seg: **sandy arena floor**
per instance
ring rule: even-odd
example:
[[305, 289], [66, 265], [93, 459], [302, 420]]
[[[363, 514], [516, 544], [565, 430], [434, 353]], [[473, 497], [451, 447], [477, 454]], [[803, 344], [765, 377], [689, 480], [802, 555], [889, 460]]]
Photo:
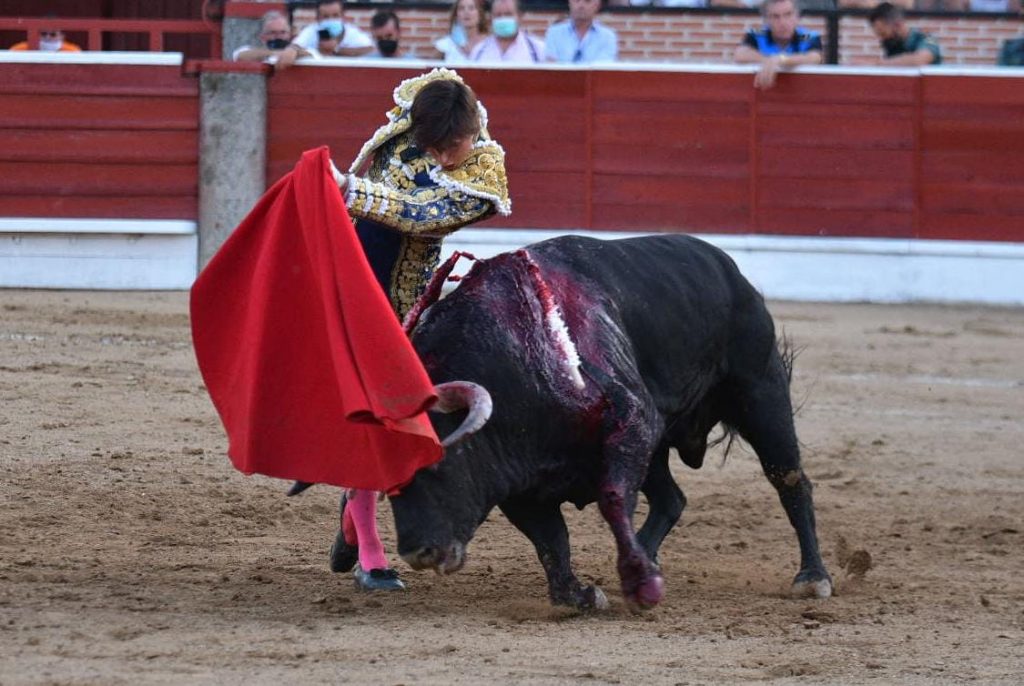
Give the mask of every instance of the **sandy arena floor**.
[[[295, 500], [282, 497], [287, 483], [235, 473], [224, 454], [226, 441], [192, 359], [185, 294], [0, 291], [0, 683], [355, 683], [678, 684], [768, 681], [779, 683], [1022, 683], [1024, 674], [1024, 310], [773, 303], [778, 323], [802, 348], [793, 385], [806, 469], [815, 483], [819, 533], [838, 593], [828, 601], [791, 600], [784, 595], [798, 562], [795, 538], [751, 452], [714, 453], [699, 473], [675, 466], [690, 505], [661, 552], [669, 596], [660, 608], [642, 615], [629, 614], [617, 589], [612, 540], [595, 507], [579, 513], [568, 506], [577, 569], [583, 578], [600, 580], [614, 607], [604, 615], [578, 616], [549, 608], [541, 569], [528, 542], [495, 512], [473, 541], [466, 570], [449, 578], [402, 568], [409, 592], [382, 596], [356, 592], [348, 575], [331, 575], [325, 555], [333, 536], [336, 491], [322, 486]], [[383, 516], [385, 540], [393, 545], [392, 529]]]

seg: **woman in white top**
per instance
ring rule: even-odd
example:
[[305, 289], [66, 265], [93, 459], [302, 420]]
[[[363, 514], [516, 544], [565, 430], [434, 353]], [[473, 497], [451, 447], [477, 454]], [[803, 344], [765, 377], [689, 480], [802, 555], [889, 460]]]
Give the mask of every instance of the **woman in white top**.
[[489, 19], [482, 0], [458, 0], [452, 7], [450, 14], [450, 32], [434, 42], [434, 47], [446, 63], [469, 63], [469, 54], [489, 33]]

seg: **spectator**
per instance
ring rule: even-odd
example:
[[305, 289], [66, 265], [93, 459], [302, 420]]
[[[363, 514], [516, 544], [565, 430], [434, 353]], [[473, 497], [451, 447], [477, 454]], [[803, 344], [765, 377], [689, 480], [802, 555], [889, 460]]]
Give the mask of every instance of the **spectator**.
[[940, 12], [967, 12], [969, 7], [969, 0], [917, 0], [913, 8], [907, 7], [906, 9], [915, 9], [919, 11]]
[[[838, 0], [838, 5], [840, 9], [864, 9], [869, 10], [874, 8], [877, 3], [876, 0]], [[892, 0], [891, 4], [906, 10], [910, 10], [915, 9], [915, 0]]]
[[545, 60], [545, 46], [540, 40], [529, 35], [525, 29], [521, 29], [522, 14], [517, 0], [494, 0], [492, 4], [492, 34], [479, 43], [471, 54], [471, 62], [541, 63]]
[[235, 50], [232, 57], [236, 61], [262, 61], [274, 65], [276, 70], [282, 70], [292, 65], [298, 57], [306, 57], [311, 56], [309, 52], [291, 43], [291, 29], [285, 15], [278, 11], [273, 10], [264, 14], [261, 23], [261, 30], [259, 36], [260, 45], [254, 46], [246, 45]]
[[707, 7], [709, 4], [708, 0], [609, 0], [609, 5], [616, 6], [623, 6], [646, 7], [650, 6], [659, 7], [674, 7], [697, 8]]
[[762, 6], [761, 0], [711, 0], [706, 5], [713, 7], [753, 8], [758, 8]]
[[994, 13], [1017, 14], [1021, 12], [1022, 5], [1021, 0], [918, 0], [914, 9], [921, 11]]
[[46, 29], [40, 30], [38, 38], [34, 46], [30, 47], [29, 41], [24, 41], [17, 43], [9, 48], [13, 51], [20, 51], [33, 50], [53, 52], [80, 52], [81, 48], [76, 44], [66, 41], [63, 31], [55, 28]]
[[434, 47], [447, 63], [467, 63], [474, 48], [487, 37], [490, 30], [487, 12], [482, 0], [458, 0], [452, 7], [449, 18], [450, 30], [448, 34], [434, 42]]
[[760, 29], [750, 29], [734, 53], [734, 59], [737, 63], [762, 65], [754, 78], [754, 86], [761, 89], [771, 88], [775, 83], [778, 72], [806, 64], [820, 64], [822, 60], [822, 44], [820, 35], [799, 26], [799, 9], [795, 0], [765, 0], [762, 6], [762, 13], [766, 24]]
[[401, 39], [400, 21], [396, 13], [390, 10], [379, 10], [371, 17], [371, 33], [376, 43], [377, 48], [366, 57], [376, 59], [388, 59], [408, 57], [412, 56], [401, 49], [400, 43]]
[[1024, 37], [1019, 37], [1014, 39], [1007, 39], [1003, 44], [997, 62], [998, 66], [1024, 66]]
[[881, 46], [885, 54], [877, 63], [888, 66], [922, 66], [930, 64], [941, 64], [941, 50], [938, 44], [928, 35], [916, 29], [910, 29], [906, 24], [904, 10], [889, 2], [882, 2], [872, 9], [868, 16], [869, 22], [875, 34], [880, 40]]
[[360, 56], [373, 51], [373, 42], [370, 36], [353, 24], [344, 22], [343, 17], [343, 0], [317, 0], [316, 15], [318, 21], [303, 28], [293, 41], [295, 45], [315, 55], [338, 56]]
[[969, 9], [971, 12], [994, 13], [1008, 13], [1017, 14], [1021, 12], [1021, 0], [969, 0]]
[[601, 0], [568, 0], [569, 18], [550, 26], [545, 35], [545, 50], [549, 61], [580, 63], [599, 61], [615, 61], [618, 53], [618, 38], [616, 32], [594, 19], [601, 8]]

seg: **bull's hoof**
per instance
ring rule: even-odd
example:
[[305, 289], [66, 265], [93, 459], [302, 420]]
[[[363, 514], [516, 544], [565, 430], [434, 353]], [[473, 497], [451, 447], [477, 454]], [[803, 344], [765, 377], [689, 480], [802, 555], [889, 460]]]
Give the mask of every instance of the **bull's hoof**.
[[405, 586], [399, 577], [397, 570], [389, 568], [387, 569], [374, 569], [367, 571], [363, 570], [359, 565], [356, 565], [354, 573], [355, 584], [358, 589], [369, 591], [389, 591], [404, 590]]
[[623, 589], [625, 599], [634, 610], [646, 610], [652, 608], [661, 602], [664, 596], [664, 579], [660, 574], [654, 573], [649, 575], [632, 589]]
[[833, 592], [833, 587], [832, 580], [826, 572], [822, 571], [816, 571], [814, 572], [802, 572], [797, 575], [791, 588], [790, 593], [793, 597], [804, 598], [817, 598], [822, 599], [829, 598]]
[[583, 592], [584, 602], [582, 609], [598, 611], [603, 611], [609, 609], [610, 605], [605, 593], [596, 585], [592, 585], [585, 588]]
[[329, 558], [330, 568], [333, 573], [346, 573], [352, 570], [358, 560], [358, 546], [350, 545], [345, 539], [343, 532], [339, 529], [335, 540], [330, 549]]
[[563, 606], [582, 612], [601, 611], [607, 610], [610, 606], [606, 596], [602, 590], [596, 585], [583, 586], [577, 583], [574, 588], [567, 589], [550, 594], [552, 605]]

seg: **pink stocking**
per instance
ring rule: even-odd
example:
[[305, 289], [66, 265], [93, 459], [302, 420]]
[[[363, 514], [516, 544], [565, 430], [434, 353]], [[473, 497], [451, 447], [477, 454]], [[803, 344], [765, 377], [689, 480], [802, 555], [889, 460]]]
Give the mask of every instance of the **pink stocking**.
[[364, 570], [385, 569], [389, 567], [376, 527], [376, 492], [367, 490], [352, 490], [345, 509], [346, 519], [351, 511], [351, 519], [358, 541], [358, 548], [359, 564]]

